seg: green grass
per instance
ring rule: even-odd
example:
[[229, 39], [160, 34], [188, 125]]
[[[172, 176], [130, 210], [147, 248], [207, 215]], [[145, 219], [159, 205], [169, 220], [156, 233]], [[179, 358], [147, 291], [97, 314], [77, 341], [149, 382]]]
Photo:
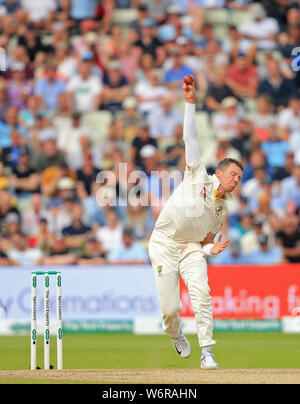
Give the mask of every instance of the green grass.
[[[200, 352], [196, 335], [188, 336], [192, 346], [192, 356], [187, 360], [182, 360], [175, 352], [170, 339], [166, 336], [142, 336], [123, 334], [64, 334], [64, 369], [98, 369], [102, 368], [113, 369], [166, 368], [199, 368]], [[219, 332], [214, 334], [217, 342], [214, 348], [216, 358], [222, 368], [300, 368], [300, 336], [277, 333], [223, 333]], [[17, 337], [0, 337], [0, 369], [29, 369], [30, 357], [30, 337], [15, 336]], [[43, 367], [43, 339], [39, 336], [38, 343], [38, 366]], [[56, 366], [56, 341], [51, 339], [51, 363]]]

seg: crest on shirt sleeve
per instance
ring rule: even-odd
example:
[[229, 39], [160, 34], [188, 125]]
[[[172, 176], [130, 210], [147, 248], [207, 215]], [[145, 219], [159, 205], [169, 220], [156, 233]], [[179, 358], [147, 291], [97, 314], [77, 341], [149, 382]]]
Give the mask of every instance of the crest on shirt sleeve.
[[201, 191], [200, 194], [200, 196], [204, 199], [206, 199], [206, 190], [205, 186], [204, 186]]

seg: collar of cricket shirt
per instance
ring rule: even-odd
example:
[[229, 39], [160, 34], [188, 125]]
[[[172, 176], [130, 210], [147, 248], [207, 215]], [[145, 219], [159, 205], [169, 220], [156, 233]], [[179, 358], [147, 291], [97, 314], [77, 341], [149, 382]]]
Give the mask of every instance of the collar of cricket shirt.
[[217, 198], [217, 191], [220, 185], [220, 182], [215, 174], [213, 174], [212, 179], [213, 179], [214, 195], [214, 199], [223, 199], [227, 201], [231, 201], [233, 198], [231, 193], [229, 192], [225, 193], [224, 198]]

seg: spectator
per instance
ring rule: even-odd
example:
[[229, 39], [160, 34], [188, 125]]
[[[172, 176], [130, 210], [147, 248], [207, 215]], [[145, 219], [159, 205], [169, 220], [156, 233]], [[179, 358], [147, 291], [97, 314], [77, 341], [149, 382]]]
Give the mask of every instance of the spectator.
[[113, 60], [108, 64], [108, 69], [103, 78], [103, 89], [102, 98], [101, 109], [107, 110], [114, 114], [119, 110], [121, 110], [123, 101], [129, 96], [130, 92], [130, 88], [128, 83], [126, 79], [121, 72], [120, 68], [121, 68], [120, 62], [117, 60]]
[[97, 0], [88, 0], [83, 3], [82, 1], [78, 0], [71, 0], [70, 9], [70, 17], [76, 21], [79, 24], [82, 20], [91, 19], [94, 17], [99, 1]]
[[90, 62], [86, 60], [81, 60], [79, 67], [79, 71], [77, 75], [72, 76], [67, 84], [68, 99], [70, 104], [70, 108], [74, 110], [79, 113], [83, 113], [91, 111], [96, 111], [101, 103], [102, 99], [102, 95], [104, 96], [103, 90], [103, 86], [101, 80], [99, 76], [92, 74]]
[[119, 246], [112, 248], [110, 252], [108, 257], [108, 261], [112, 264], [119, 265], [142, 265], [148, 263], [149, 259], [148, 260], [148, 255], [145, 249], [134, 241], [133, 236], [133, 231], [129, 228], [125, 228], [123, 232], [123, 242]]
[[176, 126], [181, 124], [183, 119], [180, 112], [178, 110], [174, 105], [174, 101], [169, 97], [162, 98], [160, 103], [160, 107], [153, 109], [149, 116], [149, 122], [150, 136], [158, 140], [170, 140], [174, 135], [174, 131]]
[[144, 53], [140, 56], [138, 66], [135, 72], [135, 81], [136, 85], [141, 82], [143, 81], [147, 81], [148, 80], [147, 75], [150, 71], [155, 70], [154, 58], [153, 57], [150, 53]]
[[222, 110], [221, 104], [223, 100], [227, 97], [234, 96], [233, 92], [227, 84], [227, 77], [228, 67], [224, 65], [217, 67], [214, 78], [212, 82], [208, 87], [205, 100], [205, 106], [208, 112], [213, 112]]
[[239, 120], [238, 106], [238, 102], [236, 98], [232, 97], [225, 97], [221, 103], [222, 110], [212, 118], [212, 126], [215, 133], [226, 131], [231, 139], [234, 139], [237, 135], [237, 128]]
[[[168, 22], [175, 24], [179, 19], [181, 20], [184, 15], [187, 15], [190, 21], [190, 27], [192, 31], [196, 34], [201, 34], [205, 20], [205, 11], [204, 7], [209, 3], [206, 1], [198, 0], [191, 2], [187, 1], [175, 0], [171, 6], [167, 10], [169, 15]], [[222, 7], [224, 5], [224, 1], [222, 0], [220, 2], [214, 1], [210, 2], [210, 6], [214, 7], [214, 5], [218, 3], [218, 6]]]
[[57, 136], [55, 130], [52, 128], [47, 128], [40, 132], [40, 136], [39, 139], [42, 145], [42, 151], [37, 155], [34, 163], [36, 168], [38, 172], [42, 172], [46, 169], [51, 167], [56, 166], [63, 168], [66, 168], [67, 166], [64, 156], [61, 152], [58, 151], [57, 146]]
[[25, 64], [21, 62], [16, 62], [11, 64], [10, 68], [12, 72], [12, 77], [7, 87], [7, 93], [8, 99], [11, 105], [14, 106], [20, 110], [25, 109], [26, 103], [28, 96], [33, 93], [33, 86], [32, 82], [26, 79], [25, 74]]
[[278, 127], [274, 124], [267, 127], [267, 133], [268, 139], [261, 143], [261, 149], [267, 157], [267, 163], [272, 169], [275, 174], [278, 169], [283, 167], [285, 163], [286, 154], [288, 150], [288, 144], [286, 141], [282, 140], [278, 132]]
[[143, 240], [147, 239], [150, 234], [153, 227], [154, 223], [151, 211], [148, 207], [143, 205], [141, 196], [138, 194], [136, 194], [137, 200], [138, 202], [140, 198], [140, 203], [137, 203], [136, 206], [130, 203], [129, 202], [128, 209], [128, 221], [129, 225], [133, 232], [133, 237], [136, 239]]
[[102, 150], [103, 155], [102, 153], [101, 169], [109, 169], [113, 166], [114, 162], [114, 158], [121, 153], [123, 157], [126, 149], [126, 142], [123, 133], [119, 129], [118, 124], [117, 126], [118, 121], [114, 120], [109, 127], [107, 138], [107, 140]]
[[260, 130], [260, 132], [262, 128], [263, 130], [268, 126], [276, 123], [276, 116], [273, 111], [273, 107], [270, 101], [271, 101], [269, 96], [267, 95], [262, 95], [257, 98], [257, 102], [256, 103], [257, 109], [254, 113], [252, 119], [253, 120], [254, 134], [256, 129]]
[[[239, 237], [243, 238], [244, 235], [248, 233], [252, 229], [253, 225], [253, 216], [247, 204], [246, 205], [243, 209], [241, 206], [241, 210], [238, 213], [239, 219], [238, 223], [229, 228], [227, 232], [228, 236], [234, 239], [238, 239]], [[245, 197], [241, 196], [241, 198], [245, 198], [246, 201], [249, 202], [248, 201]], [[235, 234], [232, 234], [233, 229], [235, 230]], [[229, 227], [229, 222], [228, 225]]]
[[256, 68], [253, 64], [249, 63], [249, 60], [244, 53], [240, 52], [236, 56], [233, 62], [229, 67], [227, 77], [227, 83], [237, 98], [242, 99], [248, 98], [255, 99], [257, 94], [258, 82], [258, 74]]
[[2, 150], [1, 157], [3, 162], [6, 167], [10, 167], [10, 170], [18, 164], [20, 159], [19, 151], [20, 151], [22, 147], [26, 146], [27, 143], [25, 138], [21, 136], [18, 130], [14, 129], [12, 129], [10, 133], [11, 145], [10, 147], [4, 148]]
[[50, 52], [51, 48], [43, 44], [39, 34], [35, 27], [33, 23], [29, 22], [24, 26], [22, 31], [22, 35], [19, 35], [17, 41], [19, 45], [24, 47], [31, 63], [35, 61], [37, 56], [41, 54]]
[[267, 162], [266, 157], [263, 152], [259, 149], [256, 150], [252, 150], [250, 154], [249, 159], [247, 163], [244, 168], [244, 173], [242, 178], [242, 182], [243, 184], [254, 176], [255, 170], [260, 169], [262, 168], [266, 170], [267, 175], [272, 179], [273, 173]]
[[[56, 50], [61, 49], [68, 40], [68, 35], [67, 24], [66, 24], [62, 21], [54, 21], [51, 25], [50, 29], [52, 33], [52, 37], [51, 40], [50, 45], [53, 49], [54, 53], [56, 61], [56, 66], [58, 66], [58, 58], [56, 58], [56, 57], [60, 53]], [[66, 78], [62, 77], [60, 77], [64, 80]]]
[[165, 74], [164, 81], [166, 86], [175, 96], [179, 94], [179, 90], [181, 90], [183, 77], [186, 75], [194, 75], [194, 71], [184, 64], [182, 56], [182, 52], [180, 48], [176, 47], [169, 51], [169, 55], [172, 57], [173, 63], [172, 68], [166, 71]]
[[276, 237], [277, 243], [281, 248], [284, 256], [287, 262], [295, 263], [300, 261], [300, 242], [299, 219], [295, 214], [291, 216], [286, 216], [282, 223], [282, 229], [276, 233]]
[[76, 173], [77, 179], [77, 184], [78, 188], [79, 186], [83, 188], [83, 192], [84, 192], [88, 195], [90, 195], [93, 182], [96, 180], [97, 175], [99, 171], [93, 164], [93, 158], [91, 152], [88, 152], [83, 155], [83, 161], [82, 168], [78, 169]]
[[71, 127], [67, 127], [61, 131], [57, 139], [57, 146], [60, 151], [64, 154], [68, 167], [74, 170], [78, 170], [82, 166], [83, 162], [83, 153], [81, 141], [81, 137], [91, 137], [91, 131], [88, 127], [81, 124], [81, 114], [77, 112], [72, 114], [72, 123]]
[[5, 233], [5, 222], [6, 218], [9, 213], [16, 213], [21, 221], [21, 215], [18, 208], [16, 206], [16, 201], [12, 196], [8, 188], [4, 188], [0, 189], [0, 230], [1, 234]]
[[236, 137], [231, 140], [231, 146], [238, 150], [243, 160], [246, 161], [250, 158], [249, 157], [252, 147], [250, 139], [251, 137], [251, 130], [252, 122], [243, 118], [240, 118], [237, 124], [236, 128], [237, 132]]
[[266, 12], [263, 5], [259, 3], [255, 2], [249, 6], [250, 14], [252, 18], [250, 20], [243, 22], [238, 26], [238, 30], [240, 35], [244, 40], [243, 47], [248, 50], [254, 40], [258, 50], [268, 50], [277, 48], [276, 42], [277, 36], [279, 32], [279, 25], [277, 21], [271, 17], [267, 17]]
[[[141, 196], [143, 201], [148, 203], [151, 207], [153, 216], [158, 214], [170, 195], [179, 184], [178, 178], [176, 175], [171, 181], [167, 169], [168, 171], [167, 163], [163, 161], [159, 162], [159, 154], [153, 145], [144, 145], [140, 152], [140, 156], [142, 160], [143, 168], [145, 174], [142, 178], [141, 183]], [[180, 181], [183, 179], [180, 175]]]
[[281, 112], [279, 111], [286, 107], [290, 98], [296, 96], [297, 91], [295, 85], [292, 80], [285, 79], [280, 71], [279, 62], [272, 58], [268, 58], [267, 61], [267, 66], [268, 74], [267, 78], [261, 81], [258, 88], [258, 95], [269, 94], [271, 98], [272, 103], [275, 107], [277, 112]]
[[159, 106], [160, 102], [163, 97], [167, 97], [170, 93], [164, 86], [160, 84], [159, 79], [158, 73], [154, 70], [149, 70], [146, 74], [147, 81], [142, 81], [137, 83], [134, 90], [138, 104], [138, 109], [142, 114], [146, 115], [152, 112], [155, 108]]
[[147, 17], [141, 22], [140, 26], [141, 32], [138, 40], [134, 44], [135, 49], [138, 59], [140, 58], [143, 53], [148, 53], [152, 55], [154, 62], [156, 66], [160, 66], [163, 61], [164, 57], [164, 53], [161, 41], [157, 38], [157, 34], [156, 23], [153, 19]]
[[286, 26], [282, 27], [282, 31], [286, 31], [289, 25], [294, 25], [298, 23], [299, 23], [300, 17], [300, 12], [299, 5], [296, 3], [298, 2], [293, 1], [291, 5], [285, 10], [285, 18]]
[[77, 187], [77, 195], [81, 202], [84, 209], [84, 212], [88, 219], [89, 223], [91, 223], [93, 228], [97, 228], [100, 226], [106, 226], [106, 211], [105, 207], [98, 206], [97, 198], [97, 194], [101, 184], [94, 180], [91, 185], [91, 189], [90, 193], [87, 193], [83, 185], [79, 183]]
[[41, 104], [46, 108], [51, 111], [57, 109], [58, 102], [58, 98], [59, 94], [66, 92], [66, 86], [65, 82], [57, 78], [56, 77], [56, 69], [55, 65], [51, 62], [49, 62], [46, 67], [46, 77], [37, 80], [35, 88], [35, 93], [40, 99]]
[[53, 21], [55, 17], [55, 12], [57, 8], [57, 4], [55, 0], [42, 0], [38, 3], [33, 0], [20, 0], [21, 6], [23, 10], [27, 13], [29, 21], [33, 23], [42, 28], [45, 28], [50, 25], [46, 23], [52, 21]]
[[231, 145], [231, 137], [229, 131], [221, 131], [216, 134], [216, 140], [207, 147], [205, 154], [203, 157], [203, 159], [209, 171], [214, 170], [217, 166], [218, 162], [226, 158], [233, 158], [239, 160], [241, 157], [239, 151]]
[[300, 162], [298, 157], [295, 157], [294, 166], [291, 172], [291, 176], [287, 177], [281, 181], [281, 193], [282, 203], [286, 208], [286, 213], [295, 213], [296, 209], [300, 207]]
[[[299, 23], [300, 19], [300, 15], [296, 23], [290, 24], [287, 26], [287, 30], [284, 34], [285, 39], [278, 42], [281, 44], [280, 49], [281, 54], [283, 58], [290, 59], [291, 57], [293, 48], [294, 48], [300, 45], [300, 27]], [[298, 15], [299, 13], [299, 8], [297, 11]]]
[[129, 83], [134, 83], [135, 79], [136, 71], [138, 67], [138, 63], [140, 58], [136, 52], [135, 53], [133, 45], [128, 41], [128, 40], [124, 39], [120, 40], [118, 55], [120, 63], [121, 63], [121, 71], [124, 76]]
[[48, 255], [43, 257], [40, 261], [40, 265], [48, 265], [46, 266], [53, 265], [73, 265], [77, 263], [77, 258], [75, 254], [71, 252], [68, 246], [65, 238], [61, 236], [53, 236], [51, 242], [49, 253]]
[[[71, 213], [73, 206], [74, 202], [74, 198], [70, 195], [65, 197], [65, 199], [59, 198], [51, 198], [47, 204], [46, 207], [48, 213], [47, 218], [48, 222], [49, 230], [58, 236], [62, 236], [62, 230], [66, 227], [71, 226], [72, 222], [72, 218]], [[58, 187], [62, 187], [61, 182]]]
[[11, 79], [13, 74], [11, 67], [15, 64], [19, 65], [20, 64], [26, 65], [25, 66], [25, 78], [28, 80], [32, 80], [34, 77], [34, 72], [33, 67], [31, 64], [28, 52], [24, 45], [16, 45], [11, 54], [9, 54], [8, 50], [5, 45], [6, 44], [2, 44], [3, 47], [7, 49], [7, 68], [5, 76], [9, 79]]
[[0, 148], [5, 149], [3, 148], [8, 148], [12, 146], [11, 136], [11, 132], [15, 129], [16, 130], [25, 138], [27, 138], [27, 130], [23, 126], [18, 123], [18, 110], [15, 106], [11, 106], [7, 108], [5, 115], [5, 119], [4, 121], [0, 121], [0, 134], [1, 132], [0, 141]]
[[263, 222], [260, 218], [254, 217], [252, 220], [251, 227], [248, 231], [243, 234], [240, 240], [240, 244], [241, 252], [246, 256], [247, 256], [253, 253], [253, 251], [257, 250], [259, 246], [258, 238], [263, 232], [264, 223]]
[[153, 19], [157, 24], [160, 24], [164, 22], [166, 18], [168, 8], [172, 2], [171, 0], [151, 0], [147, 2], [147, 10], [149, 18]]
[[252, 252], [249, 256], [249, 263], [257, 265], [273, 265], [282, 263], [284, 258], [282, 254], [281, 249], [277, 246], [270, 247], [268, 244], [268, 236], [262, 233], [258, 238], [259, 247]]
[[53, 127], [57, 130], [58, 136], [59, 137], [61, 131], [62, 131], [66, 128], [67, 128], [71, 127], [72, 123], [72, 107], [69, 102], [68, 94], [66, 93], [61, 93], [58, 98], [58, 104], [57, 108], [54, 112], [53, 110], [53, 114], [51, 117], [51, 123]]
[[122, 122], [124, 129], [124, 133], [126, 140], [130, 142], [137, 134], [139, 125], [143, 122], [143, 117], [142, 113], [138, 109], [138, 105], [136, 97], [132, 96], [128, 96], [123, 102], [122, 106], [122, 110], [116, 114], [116, 120], [120, 120]]
[[136, 8], [137, 10], [137, 18], [130, 22], [128, 26], [128, 33], [129, 37], [132, 41], [132, 43], [136, 42], [141, 36], [142, 23], [148, 16], [147, 8], [146, 4], [142, 3], [139, 2], [139, 3]]
[[147, 145], [150, 145], [156, 148], [158, 147], [156, 139], [152, 138], [150, 135], [150, 133], [148, 124], [145, 120], [140, 127], [140, 131], [138, 136], [133, 139], [131, 146], [131, 161], [133, 161], [136, 167], [144, 168], [143, 162], [141, 157], [140, 154], [142, 148]]
[[30, 199], [30, 205], [28, 209], [27, 208], [22, 217], [23, 217], [23, 222], [22, 229], [24, 233], [30, 237], [36, 238], [38, 234], [40, 225], [42, 219], [47, 221], [49, 214], [44, 205], [43, 199], [40, 193], [36, 192], [37, 193], [33, 193]]
[[273, 214], [273, 211], [271, 207], [271, 197], [270, 192], [263, 192], [258, 196], [258, 200], [257, 209], [252, 213], [255, 215], [260, 218], [264, 221], [269, 221]]
[[242, 191], [242, 195], [246, 197], [248, 199], [252, 197], [254, 195], [258, 195], [263, 191], [263, 187], [264, 183], [267, 179], [268, 183], [271, 180], [266, 171], [264, 167], [259, 167], [255, 169], [253, 177], [245, 182]]
[[72, 224], [62, 229], [62, 233], [66, 240], [66, 244], [72, 252], [77, 252], [81, 251], [84, 245], [86, 239], [88, 235], [90, 235], [92, 230], [90, 226], [84, 224], [83, 209], [80, 203], [74, 202], [71, 213], [72, 219]]
[[122, 239], [123, 225], [122, 223], [118, 221], [118, 217], [117, 213], [114, 209], [110, 209], [107, 213], [106, 220], [107, 224], [99, 229], [96, 235], [97, 239], [101, 242], [103, 249], [104, 253], [109, 253], [115, 246], [120, 245]]
[[19, 197], [24, 197], [32, 195], [32, 194], [40, 191], [40, 177], [36, 170], [32, 167], [31, 160], [30, 151], [27, 146], [21, 146], [18, 151], [19, 157], [17, 164], [13, 166], [12, 171], [10, 178], [10, 184], [18, 196]]
[[300, 103], [298, 98], [294, 97], [289, 100], [287, 107], [280, 111], [278, 121], [278, 125], [281, 132], [281, 136], [283, 140], [288, 141], [295, 132], [295, 136], [299, 136], [300, 126]]
[[46, 218], [45, 217], [41, 217], [39, 221], [37, 230], [35, 234], [35, 245], [39, 247], [42, 251], [43, 252], [43, 256], [49, 256], [52, 248], [54, 236], [53, 232], [50, 230], [48, 222]]
[[55, 49], [55, 58], [57, 62], [57, 72], [60, 78], [66, 82], [70, 80], [70, 79], [77, 67], [77, 62], [73, 52], [72, 49], [71, 50], [67, 41], [63, 42], [60, 42], [56, 44]]
[[77, 265], [102, 265], [106, 263], [105, 255], [102, 250], [101, 245], [101, 243], [92, 235], [87, 238], [84, 248], [84, 249], [81, 255], [78, 259], [77, 263], [79, 264]]
[[256, 43], [253, 41], [249, 47], [246, 42], [246, 47], [243, 40], [238, 31], [237, 26], [231, 24], [228, 28], [228, 40], [223, 43], [223, 49], [228, 56], [229, 54], [230, 60], [234, 60], [239, 53], [244, 53], [251, 64], [252, 64], [255, 58], [256, 53], [257, 49]]
[[166, 147], [165, 154], [165, 158], [167, 162], [168, 166], [182, 168], [183, 165], [183, 172], [185, 168], [185, 150], [183, 138], [183, 129], [182, 124], [175, 126], [174, 133], [174, 135], [172, 143]]
[[12, 237], [16, 234], [21, 232], [21, 227], [22, 225], [21, 218], [18, 214], [14, 212], [11, 212], [6, 216], [5, 221], [5, 236], [6, 240], [12, 241]]
[[277, 170], [276, 171], [274, 176], [274, 180], [281, 181], [286, 178], [292, 175], [292, 171], [294, 167], [294, 153], [291, 151], [287, 151], [284, 165], [285, 166], [281, 167]]
[[19, 111], [18, 119], [20, 124], [23, 127], [30, 133], [30, 132], [34, 127], [38, 116], [45, 116], [45, 110], [41, 109], [40, 107], [41, 107], [39, 103], [39, 97], [33, 94], [31, 96], [30, 94], [26, 100], [26, 103], [25, 108]]
[[[90, 42], [89, 39], [92, 35], [96, 33], [97, 29], [97, 23], [95, 20], [91, 19], [85, 19], [81, 21], [80, 22], [78, 26], [79, 28], [80, 26], [80, 35], [76, 36], [72, 42], [72, 48], [74, 51], [75, 55], [80, 55], [81, 57], [86, 54], [91, 52]], [[90, 58], [94, 57], [91, 53]]]
[[228, 63], [228, 58], [224, 56], [222, 48], [222, 44], [221, 40], [216, 37], [215, 31], [212, 25], [206, 23], [203, 28], [201, 34], [202, 39], [195, 41], [196, 48], [195, 51], [196, 55], [201, 58], [202, 57], [206, 58], [213, 55], [220, 61], [224, 63]]
[[15, 264], [15, 261], [14, 261], [9, 258], [8, 257], [5, 253], [5, 252], [0, 249], [0, 266], [10, 266]]
[[[213, 55], [209, 54], [205, 56], [198, 56], [197, 45], [193, 38], [185, 36], [178, 36], [176, 40], [176, 44], [180, 49], [182, 53], [183, 61], [184, 65], [190, 68], [194, 73], [196, 82], [199, 89], [200, 94], [206, 93], [208, 87], [208, 83], [212, 75], [212, 71], [210, 69], [210, 62], [216, 66], [224, 61], [224, 56], [222, 52]], [[166, 59], [163, 66], [163, 70], [165, 71], [171, 68], [173, 62], [172, 57]]]
[[40, 132], [40, 138], [42, 146], [42, 150], [36, 154], [33, 165], [37, 172], [41, 174], [41, 190], [43, 195], [48, 196], [54, 196], [57, 190], [58, 180], [62, 177], [68, 173], [68, 169], [66, 161], [63, 153], [58, 150], [56, 140], [56, 133], [51, 127]]
[[8, 250], [7, 255], [10, 260], [16, 265], [26, 266], [28, 267], [32, 266], [39, 265], [41, 261], [43, 256], [42, 251], [38, 247], [32, 248], [29, 247], [28, 237], [21, 233], [17, 233], [12, 236], [13, 247]]
[[0, 121], [4, 121], [5, 117], [5, 114], [9, 106], [6, 87], [5, 88], [3, 84], [0, 87]]

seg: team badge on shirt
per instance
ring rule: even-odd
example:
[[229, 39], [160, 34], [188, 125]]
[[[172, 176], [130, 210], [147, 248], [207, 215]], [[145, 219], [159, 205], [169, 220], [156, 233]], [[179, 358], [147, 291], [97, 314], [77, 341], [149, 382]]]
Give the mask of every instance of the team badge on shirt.
[[223, 207], [222, 206], [218, 206], [215, 210], [215, 212], [216, 218], [220, 217], [220, 216], [222, 213]]
[[162, 265], [159, 265], [157, 268], [158, 274], [161, 275], [162, 271]]

